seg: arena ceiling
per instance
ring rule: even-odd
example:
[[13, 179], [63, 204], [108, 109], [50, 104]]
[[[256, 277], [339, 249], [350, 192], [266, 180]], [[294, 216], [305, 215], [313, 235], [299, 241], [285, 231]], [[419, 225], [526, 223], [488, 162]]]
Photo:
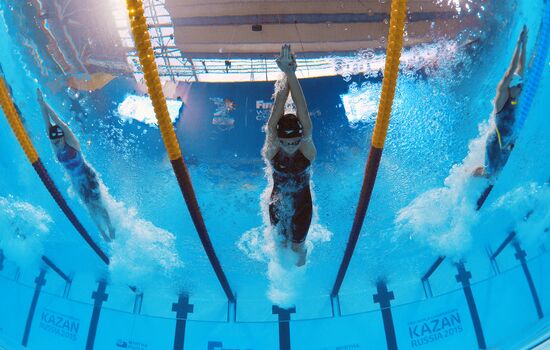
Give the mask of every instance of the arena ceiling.
[[[175, 33], [176, 45], [189, 56], [226, 56], [230, 54], [237, 56], [251, 56], [279, 52], [281, 43], [290, 43], [298, 52], [312, 54], [356, 51], [363, 49], [377, 49], [385, 47], [384, 39], [387, 34], [391, 0], [308, 0], [304, 1], [274, 0], [265, 1], [253, 0], [165, 0], [165, 5], [171, 17]], [[443, 37], [451, 37], [461, 30], [474, 24], [476, 18], [460, 8], [463, 14], [459, 15], [455, 2], [451, 1], [417, 0], [410, 0], [406, 46], [433, 40], [434, 36]]]
[[[334, 70], [334, 57], [349, 57], [362, 50], [383, 53], [386, 45], [391, 1], [386, 0], [188, 0], [143, 0], [158, 67], [161, 78], [173, 81], [240, 81], [273, 80], [278, 71], [273, 59], [283, 43], [290, 43], [300, 59], [305, 60], [300, 66], [308, 68], [301, 77], [341, 74]], [[129, 29], [125, 0], [108, 0], [92, 3], [82, 0], [29, 0], [15, 5], [28, 17], [31, 13], [35, 18], [34, 23], [48, 38], [47, 51], [63, 73], [107, 73], [115, 75], [133, 74], [139, 81], [141, 71]], [[442, 38], [453, 39], [464, 30], [482, 27], [481, 9], [467, 0], [408, 0], [409, 11], [404, 47], [433, 42]]]

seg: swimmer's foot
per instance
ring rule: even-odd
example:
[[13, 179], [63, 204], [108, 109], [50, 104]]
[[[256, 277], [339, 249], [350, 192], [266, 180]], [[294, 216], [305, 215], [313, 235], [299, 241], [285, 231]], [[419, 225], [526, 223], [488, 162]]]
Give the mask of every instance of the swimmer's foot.
[[307, 258], [307, 248], [306, 248], [304, 243], [293, 243], [292, 246], [292, 250], [298, 255], [298, 259], [296, 263], [296, 266], [300, 267], [304, 265], [305, 265]]
[[484, 167], [479, 167], [475, 169], [472, 174], [475, 177], [487, 177], [487, 175]]
[[111, 238], [110, 237], [106, 235], [104, 231], [100, 230], [100, 233], [103, 239], [108, 243], [112, 242]]
[[110, 227], [109, 229], [110, 239], [111, 241], [115, 239], [115, 231], [114, 229]]
[[305, 251], [297, 254], [299, 254], [298, 262], [297, 260], [296, 265], [298, 267], [305, 265], [307, 257], [307, 251]]

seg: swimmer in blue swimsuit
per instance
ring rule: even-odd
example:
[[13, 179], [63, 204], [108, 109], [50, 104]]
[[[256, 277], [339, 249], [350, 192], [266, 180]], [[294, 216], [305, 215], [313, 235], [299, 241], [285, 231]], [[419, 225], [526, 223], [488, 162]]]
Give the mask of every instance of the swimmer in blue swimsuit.
[[[298, 256], [297, 266], [305, 265], [307, 253], [304, 243], [310, 227], [312, 216], [312, 200], [310, 186], [310, 166], [316, 155], [316, 149], [312, 140], [312, 124], [303, 92], [295, 73], [297, 66], [294, 55], [291, 51], [290, 45], [283, 45], [280, 56], [277, 60], [277, 65], [285, 74], [285, 79], [279, 81], [279, 87], [276, 93], [274, 105], [266, 127], [267, 136], [263, 151], [264, 158], [272, 168], [273, 186], [270, 198], [269, 211], [271, 225], [283, 236], [283, 245], [286, 246], [288, 241], [292, 242], [291, 248]], [[285, 113], [285, 104], [290, 93], [296, 106], [296, 114]]]
[[99, 186], [99, 180], [95, 172], [83, 157], [80, 149], [80, 145], [76, 137], [70, 129], [67, 124], [63, 122], [55, 112], [44, 100], [41, 91], [37, 90], [38, 99], [46, 126], [47, 132], [58, 160], [64, 167], [71, 179], [72, 184], [89, 211], [92, 218], [99, 229], [104, 240], [108, 242], [112, 241], [115, 237], [115, 231], [111, 223], [109, 215], [104, 206]]
[[499, 84], [494, 102], [494, 127], [490, 132], [487, 139], [486, 146], [485, 165], [476, 169], [473, 175], [486, 177], [494, 180], [498, 175], [506, 163], [514, 146], [517, 135], [515, 131], [516, 115], [519, 97], [522, 91], [526, 56], [526, 47], [528, 35], [527, 27], [524, 26], [517, 43], [511, 63]]

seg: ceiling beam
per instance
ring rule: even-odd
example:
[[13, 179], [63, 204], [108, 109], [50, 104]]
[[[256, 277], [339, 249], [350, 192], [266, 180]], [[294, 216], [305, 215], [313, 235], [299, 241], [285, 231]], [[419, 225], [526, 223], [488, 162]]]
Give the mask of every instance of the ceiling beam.
[[[166, 7], [173, 18], [231, 16], [254, 15], [288, 14], [292, 15], [314, 13], [332, 14], [347, 13], [390, 13], [391, 0], [388, 0], [382, 3], [378, 0], [312, 0], [271, 0], [267, 1], [263, 0], [242, 0], [238, 1], [232, 0], [166, 0]], [[409, 13], [430, 12], [443, 12], [454, 10], [454, 6], [445, 3], [435, 4], [433, 0], [409, 0], [408, 5]]]
[[[187, 26], [180, 26], [175, 28], [176, 45], [189, 56], [196, 52], [207, 53], [217, 53], [222, 57], [232, 53], [239, 54], [269, 54], [279, 52], [281, 43], [290, 43], [297, 52], [330, 52], [353, 51], [364, 49], [383, 49], [386, 45], [385, 39], [388, 31], [387, 24], [377, 22], [375, 23], [346, 23], [278, 25], [264, 25], [262, 32], [253, 32], [248, 25], [234, 26], [209, 26], [207, 31], [203, 27]], [[407, 40], [404, 45], [410, 45], [432, 41], [436, 38], [454, 38], [458, 32], [470, 26], [476, 20], [472, 18], [463, 21], [449, 20], [425, 21], [409, 23], [407, 27]]]
[[[378, 23], [386, 21], [390, 18], [389, 13], [341, 13], [327, 14], [319, 13], [297, 14], [280, 14], [258, 15], [224, 16], [216, 16], [172, 18], [173, 26], [218, 26], [249, 25], [260, 24], [264, 25], [273, 24], [293, 24], [298, 23], [302, 24], [345, 23]], [[456, 11], [447, 11], [445, 12], [428, 12], [410, 13], [408, 16], [408, 23], [423, 21], [447, 19], [452, 19], [457, 17]]]

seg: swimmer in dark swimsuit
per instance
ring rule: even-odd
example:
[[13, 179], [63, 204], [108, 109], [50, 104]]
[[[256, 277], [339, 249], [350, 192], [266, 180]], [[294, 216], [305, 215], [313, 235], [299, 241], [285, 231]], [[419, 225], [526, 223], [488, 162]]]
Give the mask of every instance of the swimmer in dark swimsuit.
[[[72, 184], [78, 193], [81, 199], [87, 207], [102, 236], [105, 241], [109, 242], [115, 238], [115, 231], [112, 226], [110, 218], [104, 206], [99, 187], [99, 180], [96, 173], [84, 159], [80, 150], [80, 145], [76, 137], [70, 129], [44, 100], [41, 91], [37, 90], [38, 99], [46, 126], [47, 132], [58, 160], [65, 168], [71, 179]], [[51, 120], [56, 123], [52, 124]]]
[[[298, 254], [297, 266], [305, 265], [307, 252], [304, 243], [312, 220], [312, 201], [310, 187], [310, 166], [316, 155], [316, 150], [312, 140], [312, 124], [303, 92], [295, 73], [297, 66], [294, 55], [290, 49], [290, 45], [283, 45], [280, 56], [277, 60], [277, 65], [285, 74], [285, 78], [278, 82], [279, 86], [276, 92], [274, 105], [266, 127], [267, 136], [262, 155], [272, 168], [273, 174], [273, 187], [270, 199], [269, 211], [271, 223], [284, 238], [284, 247], [289, 239], [292, 243], [291, 249]], [[285, 105], [290, 92], [296, 107], [296, 115], [289, 113], [285, 114]]]
[[177, 99], [178, 102], [181, 102], [181, 105], [178, 111], [178, 117], [181, 121], [181, 118], [183, 118], [183, 114], [185, 110], [186, 106], [185, 102], [183, 102], [182, 98], [178, 96]]
[[527, 27], [524, 26], [517, 43], [513, 57], [509, 67], [499, 84], [494, 102], [494, 127], [488, 136], [486, 145], [485, 166], [477, 168], [474, 172], [474, 176], [481, 176], [493, 179], [498, 175], [506, 163], [514, 146], [515, 140], [517, 136], [515, 131], [516, 117], [516, 113], [519, 97], [522, 91], [526, 56], [526, 47], [528, 34]]

